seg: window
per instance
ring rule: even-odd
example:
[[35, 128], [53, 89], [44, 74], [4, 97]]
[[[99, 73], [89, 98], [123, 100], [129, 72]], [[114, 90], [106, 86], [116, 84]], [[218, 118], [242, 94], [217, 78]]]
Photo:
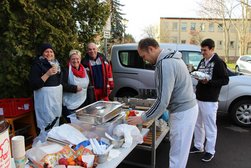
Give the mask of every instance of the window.
[[248, 42], [247, 47], [250, 48], [251, 48], [251, 42]]
[[218, 31], [221, 31], [219, 32], [223, 31], [223, 24], [218, 24]]
[[251, 56], [247, 56], [246, 60], [247, 62], [251, 62]]
[[178, 23], [177, 22], [173, 22], [172, 26], [172, 30], [175, 31], [179, 30], [178, 29]]
[[241, 56], [240, 59], [241, 61], [245, 61], [246, 57], [245, 56]]
[[234, 41], [230, 41], [230, 48], [234, 49], [235, 48], [235, 44]]
[[181, 29], [182, 31], [186, 31], [187, 29], [187, 23], [186, 22], [182, 22], [181, 25]]
[[174, 37], [171, 37], [171, 42], [174, 43], [178, 43], [178, 38], [176, 36], [172, 36]]
[[186, 64], [192, 64], [194, 67], [196, 69], [198, 65], [202, 58], [203, 58], [201, 53], [200, 52], [190, 51], [181, 51], [182, 53], [182, 58]]
[[200, 26], [200, 31], [204, 32], [205, 30], [205, 23], [201, 23]]
[[222, 49], [223, 44], [222, 40], [218, 40], [220, 41], [217, 41], [217, 47], [218, 49]]
[[230, 32], [231, 32], [235, 33], [236, 31], [236, 29], [234, 25], [230, 26]]
[[251, 60], [251, 56], [242, 56], [241, 55], [240, 60], [247, 62], [250, 62]]
[[186, 40], [181, 40], [182, 45], [183, 44], [186, 44]]
[[191, 23], [191, 27], [190, 30], [196, 30], [196, 23]]
[[214, 32], [214, 23], [209, 23], [209, 32]]
[[145, 61], [139, 56], [138, 52], [134, 50], [135, 51], [120, 51], [119, 54], [119, 58], [120, 62], [123, 66], [132, 68], [147, 69], [153, 70], [154, 68], [154, 66], [149, 63]]
[[167, 23], [166, 24], [165, 22], [164, 27], [167, 31], [169, 27], [169, 24]]

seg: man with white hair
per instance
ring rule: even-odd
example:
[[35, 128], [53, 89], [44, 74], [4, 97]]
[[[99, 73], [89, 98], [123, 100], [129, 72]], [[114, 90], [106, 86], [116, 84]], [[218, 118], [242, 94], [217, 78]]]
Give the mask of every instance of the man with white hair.
[[114, 86], [114, 83], [112, 74], [112, 70], [111, 66], [109, 62], [103, 54], [99, 53], [96, 44], [91, 42], [87, 46], [87, 52], [84, 59], [83, 58], [82, 63], [86, 69], [89, 75], [90, 81], [92, 85], [94, 88], [94, 92], [96, 101], [101, 100], [107, 101], [109, 100], [109, 96]]

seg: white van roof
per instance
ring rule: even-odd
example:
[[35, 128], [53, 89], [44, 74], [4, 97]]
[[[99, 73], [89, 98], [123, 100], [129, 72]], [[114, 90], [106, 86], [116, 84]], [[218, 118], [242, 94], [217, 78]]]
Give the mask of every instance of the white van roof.
[[[168, 43], [159, 43], [160, 47], [160, 48], [167, 49], [177, 50], [184, 51], [196, 51], [200, 52], [201, 50], [200, 51], [200, 46], [189, 44], [184, 44]], [[137, 49], [138, 44], [136, 43], [126, 43], [128, 44], [123, 44], [113, 45], [113, 49], [126, 50], [133, 50]]]

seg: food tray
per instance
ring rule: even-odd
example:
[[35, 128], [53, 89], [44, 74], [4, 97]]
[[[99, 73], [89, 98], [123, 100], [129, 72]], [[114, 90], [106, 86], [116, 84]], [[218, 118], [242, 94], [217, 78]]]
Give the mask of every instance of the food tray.
[[86, 123], [93, 124], [95, 125], [102, 124], [113, 118], [119, 114], [120, 114], [122, 106], [122, 104], [118, 102], [106, 101], [98, 101], [94, 103], [93, 103], [78, 110], [76, 110], [76, 113], [77, 119], [82, 121]]
[[94, 138], [101, 137], [105, 137], [105, 132], [109, 133], [111, 135], [113, 134], [113, 130], [117, 125], [125, 123], [124, 122], [124, 116], [123, 114], [119, 114], [119, 115], [113, 118], [102, 124], [97, 125], [89, 124], [79, 120], [76, 118], [76, 114], [75, 113], [68, 116], [66, 117], [70, 118], [71, 122], [71, 124], [77, 128], [79, 130], [88, 138]]

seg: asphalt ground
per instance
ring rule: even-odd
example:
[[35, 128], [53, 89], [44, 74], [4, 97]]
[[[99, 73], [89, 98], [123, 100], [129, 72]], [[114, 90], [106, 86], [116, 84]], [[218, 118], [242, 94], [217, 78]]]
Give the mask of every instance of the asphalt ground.
[[[218, 131], [215, 157], [210, 162], [206, 163], [201, 161], [202, 154], [190, 154], [188, 159], [187, 168], [251, 168], [251, 128], [242, 128], [234, 125], [226, 114], [221, 114], [219, 113], [217, 117], [217, 123]], [[163, 140], [159, 146], [156, 151], [156, 168], [169, 168], [169, 149], [170, 145], [168, 140]], [[151, 152], [138, 149], [136, 149], [131, 152], [131, 154], [125, 159], [136, 163], [143, 163], [147, 165], [150, 165], [151, 156]], [[139, 166], [135, 166], [123, 163], [121, 163], [117, 168], [140, 168]]]

